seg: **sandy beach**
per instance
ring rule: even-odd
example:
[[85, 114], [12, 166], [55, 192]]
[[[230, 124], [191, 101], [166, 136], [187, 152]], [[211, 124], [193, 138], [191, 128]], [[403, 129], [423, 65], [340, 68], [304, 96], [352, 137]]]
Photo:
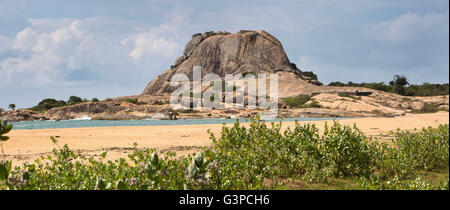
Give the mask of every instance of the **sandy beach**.
[[[82, 154], [90, 156], [98, 156], [104, 151], [108, 151], [107, 159], [116, 159], [120, 157], [124, 157], [132, 151], [134, 142], [141, 148], [154, 148], [160, 151], [165, 151], [170, 150], [175, 151], [178, 155], [182, 155], [196, 151], [203, 147], [211, 144], [207, 130], [209, 129], [217, 135], [223, 126], [219, 124], [211, 124], [209, 125], [193, 125], [159, 126], [121, 127], [75, 128], [31, 130], [12, 130], [9, 134], [10, 140], [3, 143], [4, 150], [7, 159], [12, 160], [15, 166], [24, 162], [30, 162], [38, 158], [42, 155], [49, 155], [55, 146], [50, 140], [49, 136], [60, 136], [60, 145], [68, 144], [69, 147]], [[449, 112], [439, 112], [432, 114], [406, 114], [405, 116], [393, 118], [370, 118], [348, 119], [337, 120], [342, 124], [349, 125], [356, 124], [366, 135], [379, 137], [382, 142], [391, 139], [389, 132], [398, 129], [404, 129], [411, 130], [430, 126], [434, 127], [444, 123], [448, 124], [449, 120]], [[322, 129], [325, 122], [331, 121], [314, 121], [312, 122], [300, 122], [300, 124], [313, 123]], [[294, 126], [296, 122], [283, 122], [283, 129]]]

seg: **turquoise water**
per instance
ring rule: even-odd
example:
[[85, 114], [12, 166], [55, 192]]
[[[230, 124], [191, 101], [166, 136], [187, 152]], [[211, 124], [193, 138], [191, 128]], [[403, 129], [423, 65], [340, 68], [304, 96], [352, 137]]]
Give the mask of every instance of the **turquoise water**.
[[[14, 122], [10, 122], [10, 124], [13, 124], [13, 129], [45, 129], [68, 128], [95, 127], [104, 127], [127, 126], [150, 126], [173, 125], [183, 125], [206, 124], [213, 124], [234, 123], [236, 119], [193, 119], [171, 120], [152, 120], [122, 120], [118, 121], [98, 120], [76, 120], [54, 121], [32, 121]], [[282, 121], [296, 121], [294, 120], [303, 121], [318, 121], [338, 119], [344, 119], [342, 118], [286, 118]], [[270, 120], [264, 120], [270, 122], [278, 122], [282, 119], [274, 119]], [[239, 119], [240, 122], [248, 122], [248, 119]]]

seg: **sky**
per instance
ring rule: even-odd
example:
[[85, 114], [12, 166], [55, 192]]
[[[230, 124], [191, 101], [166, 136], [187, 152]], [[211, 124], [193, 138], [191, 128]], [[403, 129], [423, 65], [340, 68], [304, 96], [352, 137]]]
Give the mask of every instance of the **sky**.
[[405, 75], [411, 83], [420, 84], [424, 82], [449, 83], [449, 0], [346, 0], [307, 0], [226, 0], [220, 1], [198, 0], [189, 1], [165, 0], [130, 1], [94, 0], [61, 1], [57, 0], [0, 0], [0, 107], [7, 109], [8, 104], [14, 103], [19, 108], [27, 108], [35, 105], [44, 98], [67, 100], [69, 96], [74, 95], [89, 99], [140, 94], [148, 82], [169, 68], [177, 57], [181, 56], [184, 46], [194, 33], [209, 31], [224, 30], [233, 33], [245, 29], [264, 30], [278, 38], [281, 42], [290, 60], [304, 71], [313, 71], [324, 84], [334, 81], [373, 82], [389, 82], [395, 74]]

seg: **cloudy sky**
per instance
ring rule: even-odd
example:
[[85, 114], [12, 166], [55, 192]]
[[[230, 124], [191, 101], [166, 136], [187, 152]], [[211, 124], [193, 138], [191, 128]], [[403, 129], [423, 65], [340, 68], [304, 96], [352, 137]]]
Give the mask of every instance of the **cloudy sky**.
[[31, 107], [44, 98], [66, 99], [73, 94], [88, 99], [140, 94], [147, 83], [172, 65], [175, 58], [181, 55], [184, 46], [194, 33], [207, 31], [224, 30], [234, 33], [242, 29], [263, 29], [275, 36], [281, 41], [290, 60], [303, 70], [315, 72], [321, 81], [327, 84], [332, 81], [377, 82], [389, 82], [394, 74], [403, 74], [413, 83], [431, 82], [436, 83], [448, 83], [449, 71], [449, 0], [406, 0], [402, 1], [382, 0], [322, 0], [312, 1], [290, 0], [271, 1], [267, 0], [233, 1], [185, 1], [165, 0], [143, 1], [100, 1], [0, 0], [0, 107], [6, 108], [8, 104], [14, 103], [19, 107]]

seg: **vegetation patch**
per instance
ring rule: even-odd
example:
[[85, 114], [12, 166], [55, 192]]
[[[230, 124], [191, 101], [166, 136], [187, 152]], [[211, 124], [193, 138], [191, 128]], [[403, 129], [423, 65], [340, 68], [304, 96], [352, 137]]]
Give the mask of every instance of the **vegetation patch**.
[[372, 82], [374, 83], [355, 83], [351, 82], [351, 81], [347, 83], [339, 82], [338, 81], [329, 83], [329, 86], [350, 87], [363, 87], [381, 91], [395, 93], [402, 95], [409, 96], [430, 96], [449, 95], [449, 83], [442, 84], [438, 84], [424, 83], [420, 85], [412, 84], [410, 85], [405, 76], [395, 75], [392, 81], [390, 81], [388, 85], [383, 82], [378, 83]]
[[439, 108], [440, 105], [435, 103], [425, 103], [423, 107], [419, 109], [414, 110], [411, 112], [416, 113], [435, 113], [439, 111], [448, 111], [448, 109], [443, 108]]
[[124, 102], [130, 103], [134, 104], [139, 105], [147, 104], [147, 103], [137, 100], [139, 99], [133, 98], [128, 98], [121, 101]]
[[[322, 132], [313, 124], [296, 125], [281, 132], [282, 123], [266, 123], [256, 118], [248, 125], [241, 125], [238, 120], [230, 127], [224, 125], [220, 135], [216, 136], [210, 131], [210, 137], [213, 143], [211, 147], [205, 148], [194, 154], [177, 158], [173, 152], [160, 153], [152, 149], [139, 149], [135, 144], [133, 153], [124, 158], [106, 161], [107, 152], [103, 152], [99, 157], [91, 158], [78, 154], [66, 145], [60, 146], [57, 137], [51, 137], [51, 141], [56, 145], [52, 155], [43, 156], [32, 163], [28, 163], [12, 168], [11, 161], [0, 161], [0, 189], [23, 190], [42, 189], [63, 190], [67, 189], [130, 190], [169, 189], [333, 189], [409, 190], [449, 189], [448, 171], [449, 161], [449, 124], [426, 128], [412, 132], [398, 130], [391, 146], [367, 137], [355, 126], [343, 126], [336, 122], [330, 125], [326, 124]], [[10, 124], [0, 123], [0, 140], [5, 141], [9, 139], [4, 135], [11, 129]]]
[[[86, 102], [89, 102], [89, 100], [85, 99], [81, 99], [80, 97], [76, 96], [70, 96], [68, 100], [68, 101], [61, 100], [57, 100], [52, 98], [49, 98], [45, 99], [38, 103], [38, 105], [34, 106], [31, 108], [30, 109], [37, 112], [44, 113], [49, 110], [56, 107], [62, 107], [67, 106], [74, 105]], [[93, 102], [98, 102], [100, 101], [96, 98], [94, 98], [90, 101]]]
[[61, 100], [57, 100], [49, 98], [47, 99], [45, 99], [40, 102], [39, 103], [39, 104], [31, 108], [31, 110], [42, 113], [44, 113], [48, 110], [56, 107], [60, 107], [67, 106], [67, 104], [65, 101]]
[[304, 108], [304, 104], [310, 100], [311, 98], [311, 96], [307, 95], [300, 95], [295, 97], [285, 98], [283, 99], [287, 105], [293, 108]]

